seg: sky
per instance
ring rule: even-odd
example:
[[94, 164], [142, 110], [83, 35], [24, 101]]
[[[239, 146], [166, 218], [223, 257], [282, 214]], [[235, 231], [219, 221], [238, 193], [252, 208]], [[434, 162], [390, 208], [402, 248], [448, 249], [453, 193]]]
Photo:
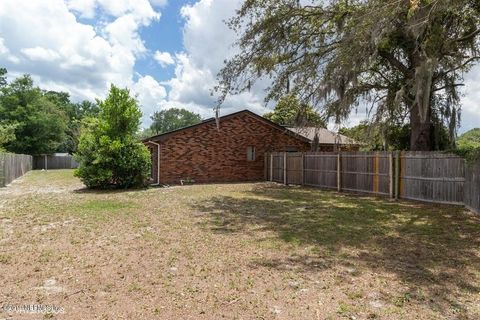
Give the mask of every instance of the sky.
[[[181, 107], [200, 114], [203, 118], [212, 117], [216, 98], [211, 92], [216, 83], [216, 76], [223, 64], [235, 51], [235, 35], [223, 22], [233, 15], [243, 0], [4, 0], [0, 0], [0, 67], [7, 67], [10, 79], [28, 73], [41, 88], [68, 92], [74, 101], [104, 99], [111, 83], [129, 88], [137, 97], [143, 112], [142, 124], [145, 128], [151, 123], [150, 117], [154, 112], [173, 107]], [[480, 67], [476, 67], [466, 75], [460, 133], [480, 125]], [[229, 97], [221, 109], [221, 115], [244, 109], [262, 114], [268, 111], [263, 102], [264, 92], [260, 86], [255, 86], [248, 92], [235, 96]], [[345, 125], [350, 126], [356, 124], [366, 116], [360, 108]]]

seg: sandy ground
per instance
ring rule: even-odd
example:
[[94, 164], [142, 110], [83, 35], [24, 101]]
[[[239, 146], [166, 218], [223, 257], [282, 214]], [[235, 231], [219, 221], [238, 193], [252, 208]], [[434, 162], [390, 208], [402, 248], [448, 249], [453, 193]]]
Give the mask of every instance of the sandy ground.
[[[393, 203], [385, 200], [341, 195], [314, 189], [288, 188], [272, 184], [243, 184], [192, 186], [129, 191], [92, 192], [83, 190], [82, 185], [68, 170], [43, 172], [31, 172], [0, 192], [0, 319], [300, 319], [480, 319], [480, 218], [457, 207], [433, 206], [409, 202]], [[56, 308], [47, 313], [19, 313], [23, 305], [37, 305], [41, 308]]]

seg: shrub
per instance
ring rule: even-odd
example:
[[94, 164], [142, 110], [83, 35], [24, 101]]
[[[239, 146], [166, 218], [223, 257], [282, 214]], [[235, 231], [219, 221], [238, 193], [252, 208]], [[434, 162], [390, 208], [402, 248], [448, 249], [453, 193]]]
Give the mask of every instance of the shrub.
[[105, 101], [98, 101], [100, 112], [97, 118], [88, 118], [84, 120], [78, 147], [75, 158], [79, 162], [79, 166], [75, 173], [85, 184], [89, 188], [107, 188], [111, 187], [122, 188], [138, 187], [145, 186], [150, 173], [151, 162], [149, 151], [142, 143], [138, 142], [135, 136], [139, 128], [141, 115], [136, 99], [130, 96], [128, 89], [120, 89], [112, 85], [110, 89], [109, 95]]
[[470, 162], [476, 161], [480, 159], [480, 128], [475, 128], [465, 133], [458, 138], [457, 142], [457, 146], [456, 153], [466, 158]]

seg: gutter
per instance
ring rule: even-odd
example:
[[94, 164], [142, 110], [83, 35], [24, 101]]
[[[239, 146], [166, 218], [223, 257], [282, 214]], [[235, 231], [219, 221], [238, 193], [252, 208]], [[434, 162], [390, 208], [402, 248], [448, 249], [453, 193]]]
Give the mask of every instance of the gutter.
[[156, 186], [160, 185], [160, 144], [157, 143], [150, 140], [147, 142], [153, 144], [157, 146], [157, 183], [151, 185]]

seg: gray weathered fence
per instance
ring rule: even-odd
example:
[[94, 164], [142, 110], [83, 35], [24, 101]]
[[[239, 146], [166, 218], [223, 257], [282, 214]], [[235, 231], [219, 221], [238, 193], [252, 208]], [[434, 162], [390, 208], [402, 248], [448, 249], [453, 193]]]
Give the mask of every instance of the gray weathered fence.
[[402, 152], [400, 156], [400, 193], [399, 198], [434, 202], [436, 203], [463, 204], [465, 175], [465, 160], [455, 155], [432, 152]]
[[39, 155], [33, 157], [33, 169], [37, 170], [41, 170], [43, 169], [47, 170], [60, 169], [74, 169], [78, 167], [78, 163], [75, 161], [71, 155]]
[[[266, 166], [265, 175], [268, 180], [289, 184], [295, 184], [346, 191], [368, 193], [399, 198], [450, 204], [464, 204], [465, 192], [469, 192], [469, 199], [472, 199], [470, 207], [475, 208], [480, 206], [478, 197], [480, 165], [474, 169], [466, 171], [464, 159], [454, 155], [435, 152], [345, 152], [337, 153], [315, 152], [306, 153], [271, 153], [266, 155]], [[468, 189], [464, 190], [466, 186], [466, 174], [470, 173]]]
[[480, 213], [480, 160], [475, 163], [467, 165], [465, 169], [464, 199], [465, 206], [474, 211]]
[[0, 187], [3, 187], [10, 183], [17, 178], [21, 177], [23, 175], [27, 172], [32, 169], [32, 157], [28, 155], [18, 154], [4, 153], [0, 153]]

